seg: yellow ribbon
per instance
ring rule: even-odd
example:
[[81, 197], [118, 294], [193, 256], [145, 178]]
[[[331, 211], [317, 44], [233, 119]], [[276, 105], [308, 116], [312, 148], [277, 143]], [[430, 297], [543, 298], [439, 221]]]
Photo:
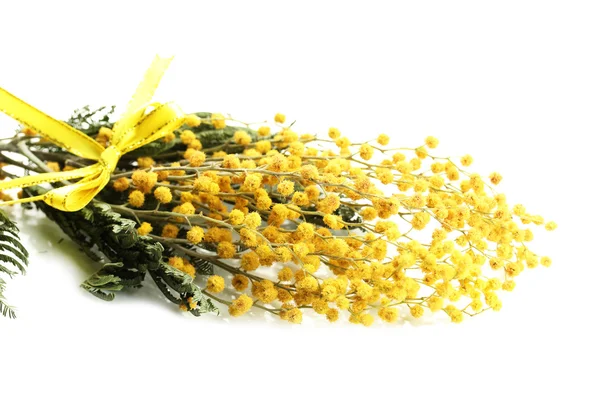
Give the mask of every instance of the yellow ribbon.
[[45, 173], [31, 176], [27, 176], [0, 183], [0, 190], [20, 188], [66, 180], [80, 179], [77, 183], [53, 189], [42, 195], [0, 203], [4, 205], [41, 200], [53, 207], [63, 211], [78, 211], [87, 205], [104, 187], [108, 183], [120, 157], [124, 154], [163, 137], [168, 133], [180, 127], [184, 121], [184, 115], [180, 108], [170, 103], [150, 103], [154, 93], [172, 58], [156, 57], [148, 70], [129, 103], [128, 108], [114, 127], [110, 146], [105, 148], [84, 133], [68, 125], [49, 116], [4, 90], [0, 87], [0, 110], [66, 150], [78, 156], [98, 161], [93, 165], [70, 171]]

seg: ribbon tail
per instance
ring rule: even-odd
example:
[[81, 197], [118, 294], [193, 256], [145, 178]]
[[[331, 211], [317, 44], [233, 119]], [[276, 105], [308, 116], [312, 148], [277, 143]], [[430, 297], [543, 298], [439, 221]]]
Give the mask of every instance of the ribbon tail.
[[[82, 178], [78, 183], [51, 190], [42, 195], [0, 202], [0, 206], [31, 202], [41, 200], [53, 206], [46, 200], [52, 198], [58, 204], [62, 204], [64, 200], [49, 194], [54, 191], [61, 193], [71, 191], [79, 185], [88, 184], [89, 181], [93, 186], [99, 174], [101, 175], [105, 172], [98, 170], [102, 167], [96, 164], [94, 165], [70, 171], [55, 172], [21, 177], [8, 181], [0, 182], [0, 190], [30, 187], [45, 183], [51, 183], [66, 180], [70, 180]], [[64, 201], [64, 207], [71, 207], [69, 202]], [[71, 211], [69, 209], [56, 207], [64, 211]], [[107, 183], [110, 178], [110, 172], [108, 175]]]
[[0, 206], [4, 206], [24, 203], [33, 202], [41, 200], [44, 200], [45, 194], [41, 195], [29, 197], [11, 200], [0, 202]]
[[69, 180], [77, 179], [88, 176], [92, 174], [97, 173], [98, 169], [97, 165], [90, 166], [77, 169], [70, 171], [52, 172], [26, 176], [0, 182], [0, 191], [2, 190], [35, 186], [44, 183], [52, 183], [64, 180], [68, 181]]
[[88, 136], [76, 129], [63, 122], [53, 118], [8, 92], [0, 87], [0, 110], [22, 124], [29, 127], [47, 139], [68, 151], [81, 157], [98, 160], [104, 148]]
[[125, 112], [113, 128], [114, 134], [113, 139], [113, 143], [119, 143], [127, 132], [132, 129], [143, 115], [147, 104], [152, 100], [153, 95], [170, 63], [173, 58], [164, 58], [156, 56], [147, 71], [129, 103]]

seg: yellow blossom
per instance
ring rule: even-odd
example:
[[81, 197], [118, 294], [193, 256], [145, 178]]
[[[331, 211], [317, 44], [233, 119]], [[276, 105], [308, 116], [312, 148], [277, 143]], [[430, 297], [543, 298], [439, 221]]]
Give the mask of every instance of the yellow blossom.
[[190, 127], [196, 127], [200, 125], [202, 121], [201, 120], [197, 115], [193, 114], [187, 114], [185, 118], [185, 124]]
[[252, 139], [249, 134], [245, 131], [241, 130], [239, 130], [234, 133], [233, 139], [235, 143], [242, 145], [247, 145], [251, 143]]
[[139, 208], [143, 206], [145, 200], [145, 196], [142, 192], [138, 190], [134, 190], [129, 194], [128, 201], [130, 205], [134, 207]]
[[218, 254], [220, 258], [227, 259], [234, 257], [234, 256], [236, 252], [235, 246], [230, 242], [220, 242], [217, 247], [217, 254]]
[[266, 126], [260, 126], [257, 131], [259, 136], [266, 137], [264, 136], [268, 136], [271, 134], [271, 130], [270, 127]]
[[179, 229], [177, 225], [171, 224], [167, 224], [163, 227], [162, 231], [161, 236], [168, 238], [177, 238], [179, 231]]
[[245, 276], [241, 274], [237, 274], [233, 276], [231, 283], [235, 290], [239, 291], [243, 291], [247, 288], [249, 283], [249, 279]]
[[380, 308], [378, 312], [379, 317], [384, 321], [387, 322], [391, 323], [396, 321], [398, 317], [398, 309], [396, 308], [386, 307], [384, 308]]
[[224, 278], [218, 275], [213, 275], [208, 278], [207, 283], [206, 290], [207, 290], [212, 293], [219, 293], [223, 291], [225, 286]]
[[137, 230], [139, 235], [144, 236], [145, 236], [152, 232], [153, 228], [151, 224], [147, 222], [143, 222]]
[[249, 311], [253, 304], [253, 300], [249, 296], [242, 294], [236, 299], [230, 305], [228, 310], [230, 315], [234, 317], [237, 317], [242, 315]]
[[439, 140], [436, 138], [432, 136], [429, 136], [425, 138], [425, 143], [427, 147], [433, 149], [437, 147], [439, 143]]
[[154, 192], [154, 196], [160, 203], [165, 204], [171, 202], [173, 197], [171, 191], [168, 187], [162, 187], [162, 186], [157, 188]]
[[229, 214], [229, 222], [233, 225], [239, 225], [243, 223], [244, 219], [245, 218], [244, 213], [239, 210], [235, 209], [233, 209]]
[[199, 226], [194, 226], [187, 231], [186, 237], [189, 242], [193, 244], [197, 244], [201, 242], [203, 240], [204, 236], [204, 230]]
[[336, 139], [340, 137], [341, 135], [340, 131], [336, 128], [332, 127], [330, 129], [329, 127], [328, 136], [332, 139]]
[[298, 324], [302, 322], [302, 312], [297, 308], [293, 308], [289, 310], [281, 310], [280, 315], [281, 319], [283, 319], [292, 323]]
[[223, 129], [226, 127], [226, 123], [225, 119], [223, 115], [219, 113], [213, 113], [211, 116], [211, 123], [214, 125], [215, 129]]
[[384, 146], [388, 144], [390, 140], [389, 136], [385, 134], [381, 134], [377, 137], [377, 141], [379, 144]]
[[286, 119], [285, 115], [280, 113], [277, 113], [274, 118], [274, 122], [282, 124], [285, 123], [285, 119]]
[[122, 192], [126, 191], [129, 187], [129, 181], [126, 177], [122, 177], [120, 178], [119, 178], [113, 182], [113, 186], [114, 190], [118, 192]]
[[277, 191], [281, 194], [285, 196], [288, 196], [293, 193], [294, 189], [294, 183], [288, 180], [282, 180], [277, 186]]

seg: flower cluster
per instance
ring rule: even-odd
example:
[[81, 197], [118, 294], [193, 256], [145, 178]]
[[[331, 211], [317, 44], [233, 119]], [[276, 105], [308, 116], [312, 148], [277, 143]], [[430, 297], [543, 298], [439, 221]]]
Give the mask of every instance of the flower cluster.
[[[502, 308], [499, 292], [514, 290], [516, 277], [526, 269], [552, 264], [550, 258], [539, 256], [530, 249], [535, 224], [553, 231], [557, 225], [527, 211], [523, 205], [509, 206], [506, 197], [493, 189], [503, 178], [497, 172], [485, 177], [467, 170], [474, 160], [468, 154], [457, 160], [432, 154], [439, 140], [427, 136], [422, 145], [414, 148], [389, 148], [390, 139], [385, 133], [368, 142], [354, 143], [335, 128], [329, 129], [327, 138], [298, 134], [285, 124], [285, 115], [276, 114], [273, 125], [235, 131], [227, 142], [236, 152], [226, 152], [224, 144], [204, 149], [196, 128], [206, 124], [216, 131], [233, 127], [234, 123], [218, 113], [205, 118], [189, 115], [185, 128], [166, 140], [175, 140], [185, 146], [177, 161], [139, 157], [136, 170], [115, 172], [111, 190], [125, 194], [128, 204], [114, 209], [139, 221], [138, 234], [151, 236], [173, 251], [168, 264], [194, 277], [198, 259], [208, 262], [221, 272], [207, 278], [204, 293], [227, 306], [231, 317], [238, 317], [257, 307], [295, 324], [301, 322], [304, 313], [310, 310], [332, 322], [342, 318], [368, 327], [378, 318], [391, 323], [409, 314], [415, 319], [435, 311], [444, 313], [454, 322], [461, 322], [464, 316]], [[97, 140], [108, 146], [111, 134], [105, 128]], [[195, 304], [187, 302], [181, 309], [193, 308]]]

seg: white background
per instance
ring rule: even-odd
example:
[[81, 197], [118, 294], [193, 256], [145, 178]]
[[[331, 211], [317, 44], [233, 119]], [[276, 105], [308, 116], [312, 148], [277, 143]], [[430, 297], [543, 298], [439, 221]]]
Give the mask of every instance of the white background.
[[[378, 325], [368, 329], [343, 322], [332, 325], [307, 317], [301, 327], [267, 320], [259, 314], [238, 319], [205, 316], [198, 319], [181, 314], [150, 286], [132, 294], [119, 294], [113, 303], [105, 303], [87, 294], [78, 286], [95, 268], [59, 230], [36, 214], [12, 209], [32, 256], [28, 275], [10, 281], [7, 296], [18, 308], [18, 320], [0, 319], [0, 399], [48, 398], [262, 398], [492, 398], [598, 398], [598, 228], [596, 139], [600, 130], [600, 12], [596, 2], [546, 1], [339, 2], [266, 3], [192, 2], [85, 2], [7, 5], [0, 2], [0, 85], [59, 119], [68, 117], [72, 109], [85, 104], [125, 104], [155, 52], [177, 54], [156, 98], [177, 101], [188, 111], [221, 111], [251, 122], [269, 119], [277, 112], [284, 112], [300, 132], [324, 133], [333, 125], [352, 138], [370, 138], [386, 131], [397, 145], [414, 146], [429, 134], [441, 139], [438, 155], [474, 155], [473, 170], [486, 174], [498, 169], [505, 178], [500, 188], [512, 203], [524, 203], [528, 208], [558, 222], [559, 231], [536, 235], [536, 249], [553, 257], [553, 267], [524, 272], [514, 292], [503, 296], [503, 311], [486, 313], [456, 326], [449, 323]], [[10, 134], [15, 126], [12, 120], [0, 115], [2, 135]]]

